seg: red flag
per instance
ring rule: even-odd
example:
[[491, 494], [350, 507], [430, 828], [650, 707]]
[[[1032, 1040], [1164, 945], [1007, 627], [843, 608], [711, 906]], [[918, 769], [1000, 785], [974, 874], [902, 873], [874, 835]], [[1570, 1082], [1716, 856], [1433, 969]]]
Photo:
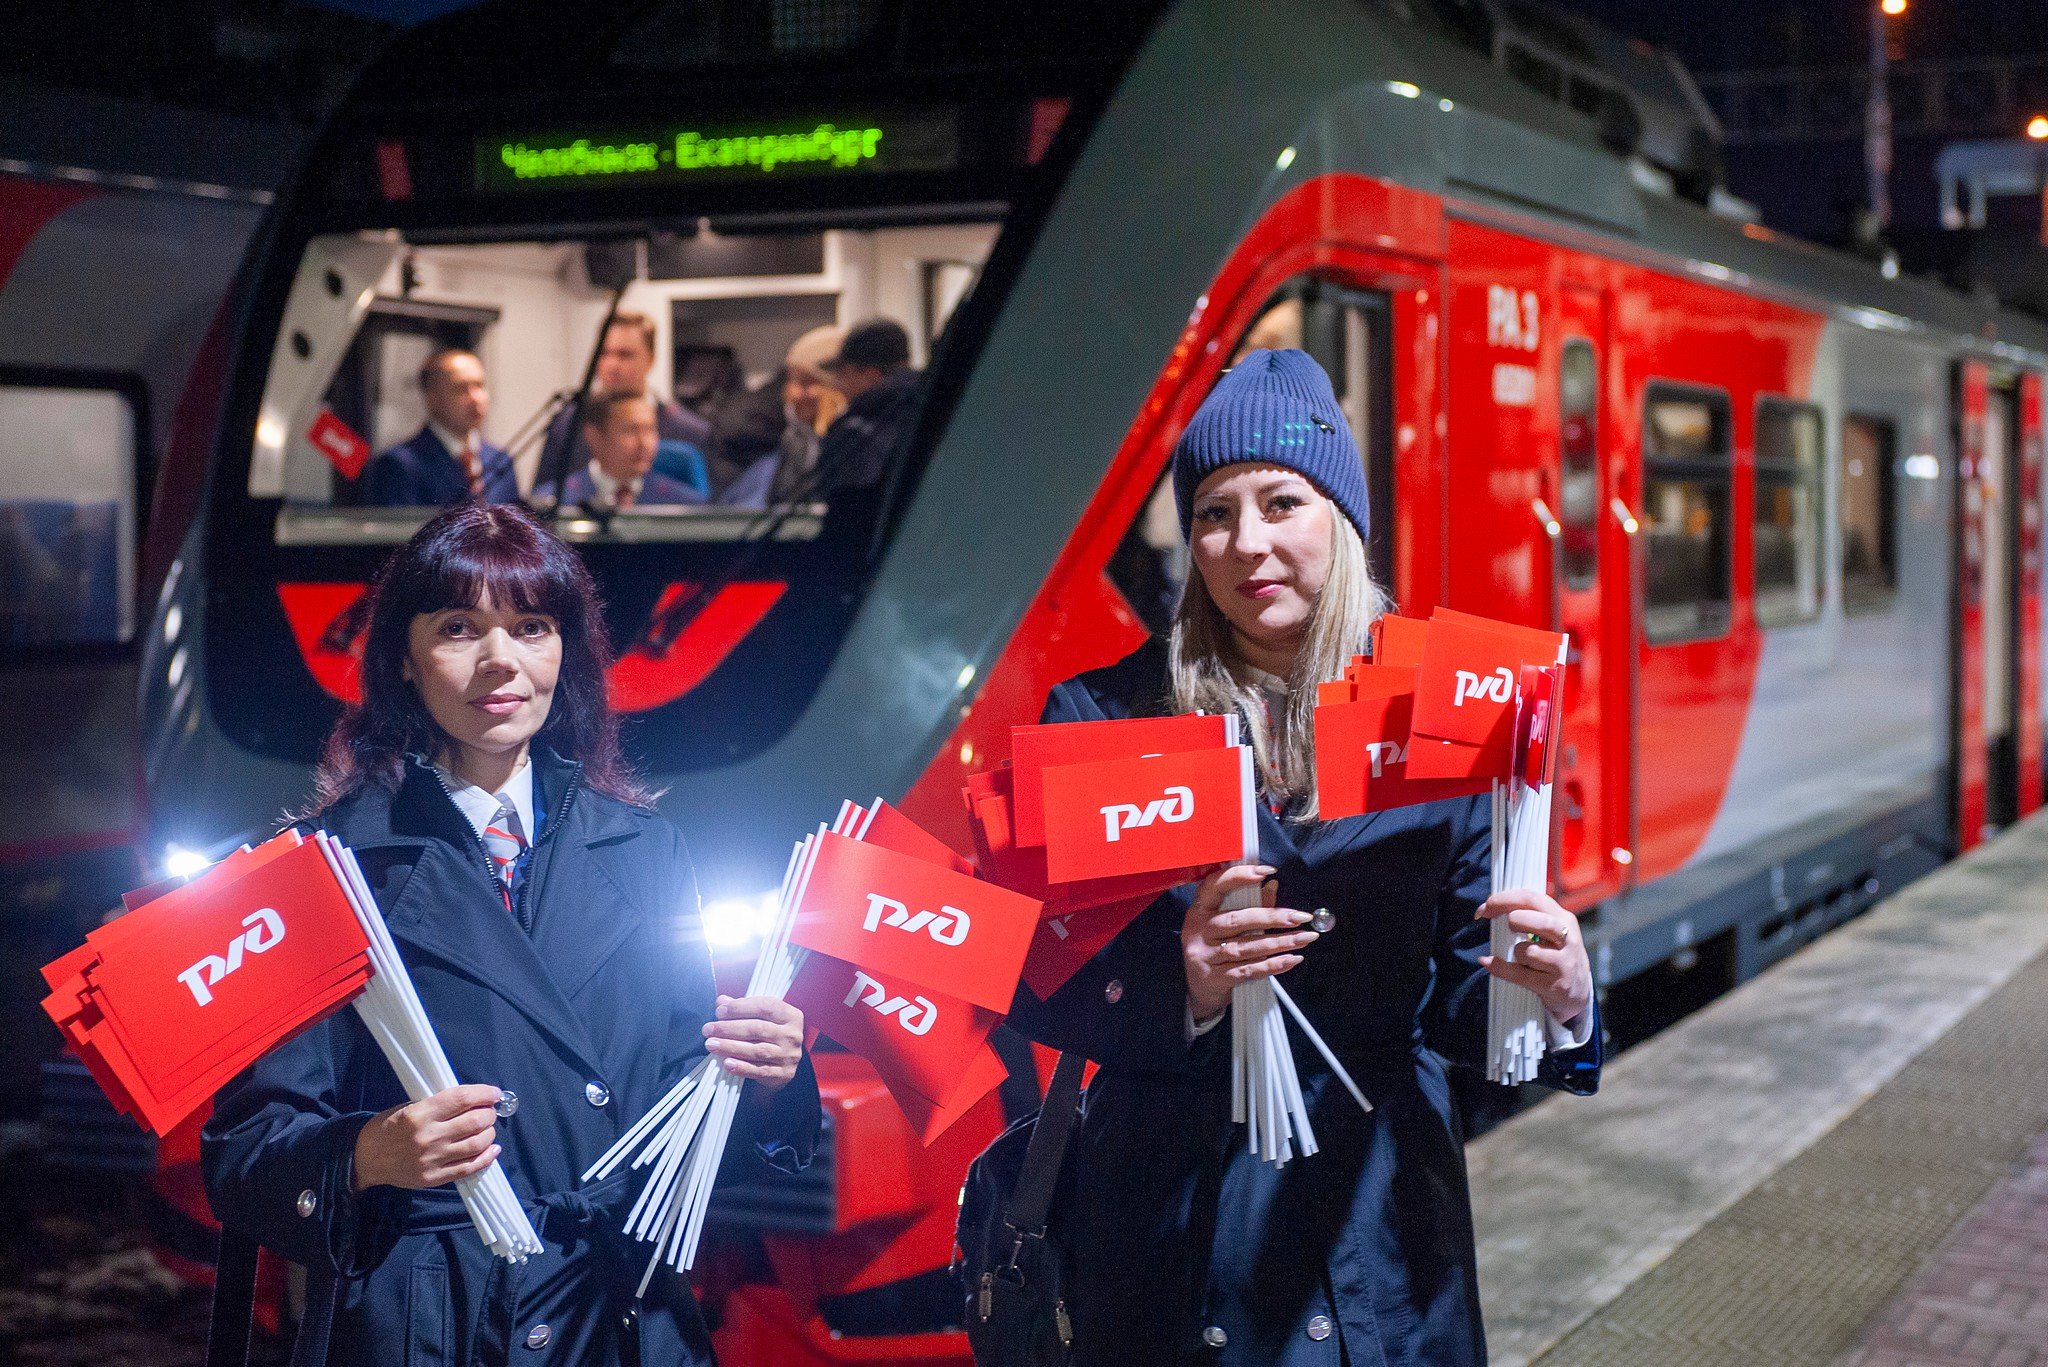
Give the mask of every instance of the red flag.
[[1414, 669], [1368, 665], [1356, 700], [1319, 705], [1315, 712], [1318, 809], [1321, 819], [1334, 820], [1384, 809], [1489, 791], [1490, 779], [1418, 780], [1411, 777], [1407, 757], [1411, 736]]
[[1082, 910], [1042, 919], [1034, 936], [1022, 973], [1022, 980], [1041, 1001], [1048, 999], [1145, 909], [1154, 899], [1147, 897]]
[[790, 939], [797, 945], [1000, 1012], [1008, 1010], [1041, 904], [995, 885], [886, 849], [828, 833], [816, 837], [817, 853], [797, 909]]
[[922, 829], [901, 812], [877, 798], [858, 837], [862, 842], [894, 850], [967, 876], [973, 876], [975, 866], [943, 841]]
[[43, 969], [54, 991], [42, 1004], [115, 1103], [160, 1135], [174, 1127], [251, 1061], [357, 995], [370, 978], [368, 945], [351, 907], [318, 849], [289, 832], [254, 850], [241, 851], [179, 888], [145, 888], [128, 899], [137, 909], [88, 935], [86, 944]]
[[1428, 624], [1424, 620], [1383, 613], [1373, 624], [1370, 637], [1373, 647], [1370, 659], [1374, 665], [1413, 666], [1421, 665]]
[[1412, 740], [1407, 755], [1409, 777], [1439, 779], [1478, 777], [1506, 779], [1512, 764], [1513, 720], [1520, 669], [1524, 664], [1549, 665], [1557, 659], [1563, 639], [1557, 634], [1504, 624], [1441, 609], [1430, 619], [1415, 691]]
[[1048, 843], [1041, 775], [1047, 768], [1222, 747], [1234, 739], [1233, 719], [1220, 715], [1186, 715], [1020, 726], [1012, 729], [1012, 752], [1016, 778], [1014, 796], [1017, 842], [1028, 847]]
[[1007, 1068], [990, 1046], [983, 1045], [946, 1099], [935, 1104], [912, 1091], [891, 1088], [891, 1092], [924, 1145], [928, 1146], [1002, 1084], [1009, 1074]]
[[1224, 747], [1045, 769], [1043, 777], [1048, 875], [1057, 882], [1135, 874], [1235, 861], [1256, 847], [1250, 747]]
[[786, 997], [804, 1013], [805, 1022], [872, 1063], [895, 1094], [907, 1088], [933, 1103], [946, 1099], [1001, 1018], [999, 1014], [887, 974], [875, 973], [827, 955], [811, 954]]
[[306, 433], [308, 442], [318, 451], [346, 478], [353, 480], [359, 476], [370, 459], [371, 451], [369, 444], [347, 424], [335, 415], [332, 410], [323, 406]]
[[1203, 866], [1056, 884], [1047, 875], [1045, 849], [1019, 845], [1015, 839], [1011, 799], [1014, 770], [1002, 768], [970, 776], [965, 792], [981, 871], [985, 878], [1041, 902], [1043, 918], [1131, 899], [1147, 902], [1168, 888], [1203, 877]]

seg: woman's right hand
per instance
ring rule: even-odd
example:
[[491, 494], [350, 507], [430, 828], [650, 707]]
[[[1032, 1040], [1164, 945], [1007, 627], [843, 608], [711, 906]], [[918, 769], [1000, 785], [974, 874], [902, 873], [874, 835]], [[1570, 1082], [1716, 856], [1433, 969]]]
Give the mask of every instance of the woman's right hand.
[[1311, 918], [1308, 913], [1274, 906], [1278, 885], [1266, 885], [1262, 892], [1263, 906], [1227, 911], [1220, 908], [1228, 893], [1259, 885], [1275, 872], [1270, 866], [1238, 865], [1223, 868], [1205, 877], [1185, 917], [1181, 936], [1190, 1011], [1199, 1024], [1223, 1011], [1234, 988], [1241, 983], [1286, 972], [1303, 961], [1298, 951], [1320, 938], [1314, 930], [1301, 929]]
[[496, 1105], [502, 1093], [494, 1086], [475, 1084], [449, 1088], [423, 1100], [380, 1112], [359, 1132], [354, 1149], [354, 1187], [358, 1192], [379, 1184], [415, 1190], [433, 1187], [482, 1173], [501, 1152], [495, 1141]]

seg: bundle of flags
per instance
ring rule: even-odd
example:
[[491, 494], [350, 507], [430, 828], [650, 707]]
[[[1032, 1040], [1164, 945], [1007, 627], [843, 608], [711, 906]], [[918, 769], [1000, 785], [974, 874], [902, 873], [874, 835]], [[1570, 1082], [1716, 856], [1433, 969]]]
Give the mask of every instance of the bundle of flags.
[[[983, 874], [1041, 900], [1046, 915], [1025, 967], [1024, 979], [1041, 998], [1049, 995], [1162, 891], [1202, 877], [1213, 865], [1258, 862], [1257, 798], [1252, 748], [1241, 741], [1238, 717], [1195, 715], [1022, 726], [1012, 730], [1012, 764], [972, 778], [965, 794]], [[1286, 1010], [1360, 1101], [1364, 1098], [1275, 980], [1261, 979], [1235, 987], [1232, 998], [1234, 1119], [1247, 1126], [1249, 1148], [1267, 1161], [1284, 1164], [1296, 1153], [1313, 1154], [1316, 1144], [1285, 1033]], [[1225, 910], [1260, 905], [1257, 886], [1227, 896]]]
[[[52, 992], [42, 1004], [117, 1108], [160, 1137], [196, 1111], [236, 1074], [293, 1036], [352, 1001], [412, 1099], [420, 1100], [457, 1083], [351, 852], [322, 832], [309, 839], [289, 830], [262, 845], [238, 851], [186, 883], [170, 879], [124, 896], [128, 913], [89, 933], [85, 944], [42, 969]], [[498, 1255], [521, 1261], [541, 1247], [501, 1168], [496, 1164], [458, 1186], [482, 1237]]]
[[[1502, 623], [1439, 607], [1427, 621], [1388, 615], [1375, 622], [1370, 655], [1354, 658], [1342, 681], [1321, 685], [1316, 712], [1316, 762], [1321, 817], [1334, 819], [1443, 798], [1491, 794], [1494, 888], [1548, 888], [1551, 804], [1567, 638], [1562, 634]], [[1489, 985], [1488, 1077], [1511, 1085], [1533, 1079], [1545, 1049], [1541, 1002], [1528, 989], [1496, 978]], [[1512, 964], [1521, 945], [1502, 917], [1493, 921], [1491, 951], [1499, 961]]]
[[[747, 995], [783, 997], [804, 1012], [806, 1024], [870, 1061], [927, 1145], [1003, 1082], [1007, 1069], [986, 1041], [1010, 1005], [1040, 904], [980, 879], [950, 849], [879, 799], [866, 808], [846, 803], [830, 827], [821, 827], [794, 847]], [[627, 1160], [654, 1170], [626, 1220], [627, 1233], [657, 1246], [647, 1274], [663, 1259], [684, 1271], [692, 1265], [741, 1085], [707, 1056], [585, 1173], [585, 1181], [608, 1176]]]

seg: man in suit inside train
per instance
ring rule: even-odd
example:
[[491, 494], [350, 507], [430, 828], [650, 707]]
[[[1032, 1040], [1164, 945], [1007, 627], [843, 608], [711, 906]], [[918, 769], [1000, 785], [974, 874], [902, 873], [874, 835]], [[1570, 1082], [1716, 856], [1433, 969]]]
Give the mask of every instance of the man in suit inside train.
[[367, 503], [385, 506], [440, 506], [471, 497], [494, 503], [516, 501], [520, 493], [509, 453], [483, 439], [480, 431], [490, 403], [483, 365], [474, 353], [450, 347], [436, 352], [423, 365], [418, 378], [428, 421], [416, 435], [375, 457], [367, 472]]
[[[651, 389], [657, 337], [654, 319], [636, 310], [623, 309], [614, 314], [603, 335], [592, 378], [590, 402], [603, 395], [644, 395], [655, 412], [658, 441], [687, 447], [709, 467], [710, 488], [715, 491], [737, 471], [722, 469], [717, 459], [711, 421], [670, 399], [661, 397]], [[565, 406], [550, 423], [541, 469], [541, 478], [551, 479], [563, 445], [571, 443], [571, 406]], [[594, 456], [582, 434], [588, 424], [579, 425], [565, 463], [571, 471], [581, 471]]]
[[[652, 469], [661, 434], [654, 402], [644, 393], [593, 395], [585, 407], [582, 428], [583, 443], [590, 453], [589, 463], [569, 474], [560, 501], [600, 512], [616, 512], [636, 507], [702, 503], [703, 495], [691, 486]], [[537, 500], [553, 495], [552, 484], [535, 490]]]

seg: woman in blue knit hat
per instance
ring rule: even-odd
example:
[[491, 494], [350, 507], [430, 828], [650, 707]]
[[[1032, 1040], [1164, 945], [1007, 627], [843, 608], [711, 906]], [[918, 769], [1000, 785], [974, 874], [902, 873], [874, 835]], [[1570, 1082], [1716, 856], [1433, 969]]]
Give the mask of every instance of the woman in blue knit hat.
[[[1582, 1095], [1597, 1087], [1601, 1049], [1589, 967], [1575, 918], [1542, 892], [1490, 887], [1490, 816], [1485, 798], [1449, 800], [1327, 822], [1318, 819], [1312, 750], [1316, 684], [1337, 679], [1387, 601], [1368, 570], [1369, 501], [1360, 456], [1325, 373], [1300, 350], [1249, 353], [1213, 389], [1176, 446], [1172, 478], [1193, 564], [1168, 640], [1054, 688], [1044, 713], [1048, 722], [1233, 709], [1247, 720], [1261, 766], [1260, 864], [1228, 868], [1162, 897], [1047, 1002], [1021, 991], [1010, 1020], [1041, 1041], [1100, 1062], [1072, 1159], [1076, 1190], [1059, 1218], [1074, 1259], [1069, 1305], [1077, 1364], [1482, 1364], [1486, 1361], [1460, 1128], [1445, 1064], [1484, 1068], [1489, 972], [1525, 983], [1544, 1001], [1550, 1044], [1540, 1081]], [[1237, 982], [1279, 974], [1375, 1108], [1364, 1114], [1318, 1058], [1295, 1055], [1320, 1151], [1277, 1168], [1253, 1157], [1231, 1114], [1229, 997]], [[1521, 967], [1487, 959], [1490, 917], [1506, 915], [1515, 931], [1537, 937]], [[1265, 909], [1221, 912], [1225, 893], [1263, 884]]]

